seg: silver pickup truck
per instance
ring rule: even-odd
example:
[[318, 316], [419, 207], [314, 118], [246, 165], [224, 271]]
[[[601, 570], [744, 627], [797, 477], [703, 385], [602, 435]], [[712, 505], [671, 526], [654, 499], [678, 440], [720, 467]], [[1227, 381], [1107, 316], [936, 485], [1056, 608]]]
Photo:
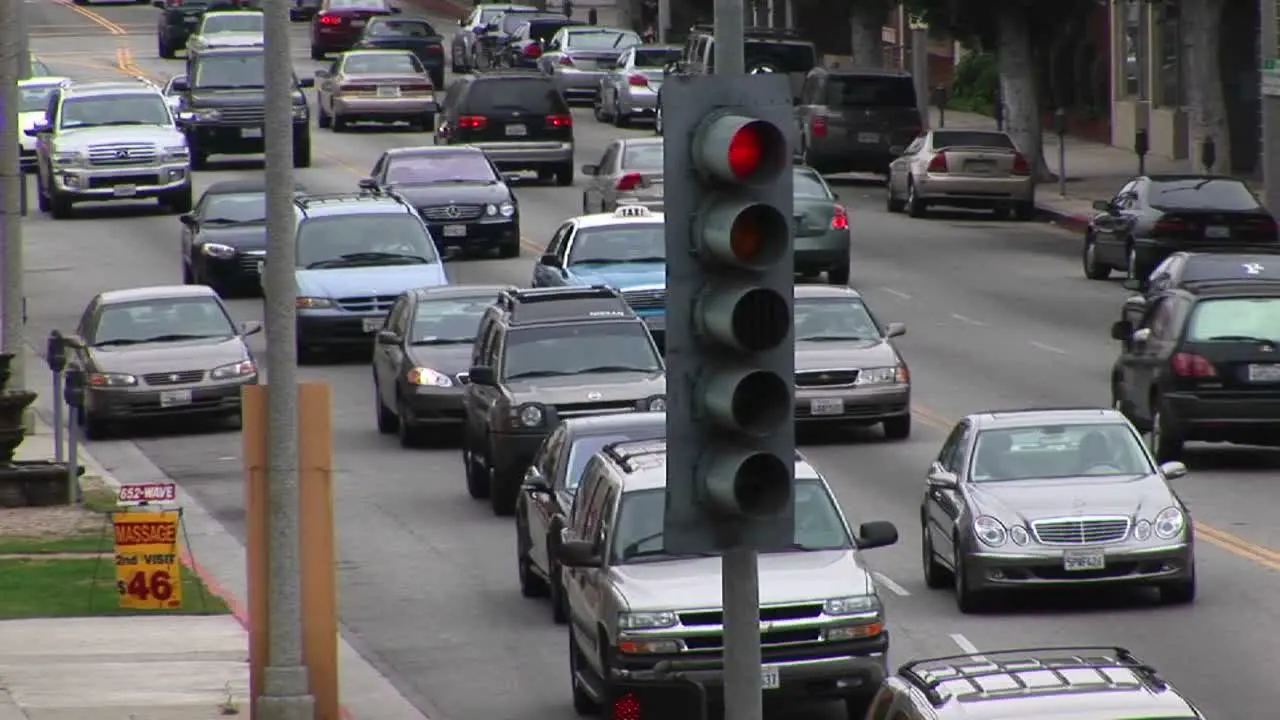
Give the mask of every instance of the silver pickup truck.
[[[553, 549], [562, 567], [570, 630], [569, 659], [574, 708], [589, 715], [631, 693], [672, 686], [674, 678], [701, 686], [711, 698], [723, 687], [723, 629], [720, 557], [673, 555], [664, 550], [665, 442], [655, 441], [610, 445], [590, 460], [568, 521]], [[888, 522], [863, 524], [853, 536], [825, 480], [808, 462], [797, 456], [795, 489], [796, 549], [761, 555], [759, 568], [763, 684], [767, 696], [844, 699], [850, 717], [860, 720], [885, 675], [889, 638], [884, 611], [871, 576], [861, 561], [860, 550], [894, 544], [898, 531]]]

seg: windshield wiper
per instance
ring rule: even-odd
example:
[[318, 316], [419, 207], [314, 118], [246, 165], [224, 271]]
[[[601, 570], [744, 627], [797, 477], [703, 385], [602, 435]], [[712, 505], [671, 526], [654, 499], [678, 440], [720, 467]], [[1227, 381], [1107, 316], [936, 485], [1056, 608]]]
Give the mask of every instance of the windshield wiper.
[[230, 337], [230, 334], [220, 334], [216, 335], [204, 334], [192, 334], [173, 333], [154, 336], [136, 341], [140, 343], [167, 342], [189, 340], [208, 339], [226, 337]]
[[653, 367], [627, 366], [625, 365], [604, 365], [580, 369], [576, 372], [585, 374], [590, 373], [623, 372], [658, 372], [658, 369]]
[[802, 552], [813, 552], [846, 549], [844, 546], [817, 545], [810, 545], [798, 542], [794, 542], [781, 549]]
[[128, 338], [118, 338], [114, 339], [108, 340], [93, 343], [92, 347], [98, 347], [119, 346], [139, 344], [147, 341], [138, 339]]
[[652, 557], [667, 557], [671, 558], [692, 557], [713, 557], [719, 554], [712, 552], [692, 553], [675, 553], [661, 547], [640, 551], [640, 546], [646, 543], [661, 539], [664, 533], [660, 531], [637, 539], [622, 547], [620, 554], [621, 561]]
[[216, 217], [203, 220], [203, 224], [210, 225], [215, 224], [219, 225], [236, 224], [261, 223], [265, 222], [265, 218], [239, 219], [225, 218]]
[[1209, 337], [1207, 341], [1234, 342], [1242, 342], [1269, 343], [1273, 341], [1267, 339], [1246, 335], [1219, 335]]
[[370, 251], [345, 254], [338, 257], [311, 263], [306, 266], [307, 269], [327, 268], [340, 267], [346, 265], [365, 263], [380, 263], [391, 261], [400, 264], [414, 263], [429, 264], [430, 260], [424, 256], [387, 252], [378, 252]]
[[567, 376], [577, 374], [576, 372], [571, 372], [548, 370], [539, 370], [535, 371], [529, 371], [512, 374], [506, 376], [506, 380], [511, 380], [529, 378]]
[[851, 335], [815, 335], [813, 336], [806, 336], [797, 338], [797, 341], [812, 342], [827, 342], [850, 341], [866, 341], [876, 339], [871, 337]]
[[421, 339], [412, 341], [411, 345], [415, 346], [434, 345], [465, 344], [474, 344], [474, 338], [456, 337], [458, 338], [439, 338]]
[[204, 85], [194, 88], [197, 90], [220, 90], [243, 89], [266, 89], [261, 85]]

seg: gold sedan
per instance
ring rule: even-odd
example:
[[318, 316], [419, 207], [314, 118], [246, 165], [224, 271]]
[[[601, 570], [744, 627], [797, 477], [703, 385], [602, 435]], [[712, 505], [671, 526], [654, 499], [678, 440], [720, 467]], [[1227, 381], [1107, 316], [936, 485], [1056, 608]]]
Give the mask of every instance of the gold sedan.
[[912, 217], [923, 217], [931, 206], [989, 209], [1000, 215], [1011, 214], [1019, 220], [1030, 220], [1034, 213], [1035, 184], [1030, 163], [1006, 133], [1000, 131], [940, 129], [926, 132], [905, 148], [895, 147], [890, 149], [897, 157], [890, 165], [887, 192], [887, 208], [891, 213], [907, 210]]
[[331, 127], [334, 132], [342, 132], [352, 123], [364, 121], [382, 123], [407, 122], [426, 132], [434, 129], [434, 116], [438, 109], [433, 84], [427, 71], [412, 52], [399, 50], [358, 50], [342, 53], [327, 69], [317, 71], [318, 123], [321, 128]]

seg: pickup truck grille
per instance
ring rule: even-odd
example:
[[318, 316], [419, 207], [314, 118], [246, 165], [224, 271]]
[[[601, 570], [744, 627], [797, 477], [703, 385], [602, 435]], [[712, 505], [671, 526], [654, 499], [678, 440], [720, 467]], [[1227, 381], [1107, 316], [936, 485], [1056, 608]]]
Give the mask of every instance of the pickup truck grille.
[[[760, 607], [761, 623], [773, 623], [770, 627], [761, 629], [761, 643], [764, 648], [806, 645], [822, 642], [823, 616], [823, 606], [820, 602]], [[723, 612], [718, 610], [678, 612], [683, 632], [679, 633], [689, 653], [717, 653], [724, 650], [723, 626]]]
[[[819, 628], [804, 628], [761, 632], [761, 646], [784, 646], [789, 645], [815, 643], [821, 641], [821, 632]], [[685, 637], [685, 645], [689, 652], [722, 651], [724, 646], [724, 641], [722, 633], [708, 636]]]
[[389, 312], [396, 299], [395, 295], [379, 296], [347, 297], [337, 299], [337, 304], [344, 310], [352, 312]]
[[561, 404], [556, 406], [556, 414], [560, 418], [613, 414], [636, 411], [637, 407], [637, 400], [622, 400], [615, 401]]
[[419, 212], [425, 220], [443, 222], [451, 222], [473, 220], [480, 217], [484, 211], [483, 206], [473, 205], [449, 205], [444, 206], [419, 208]]
[[665, 297], [665, 289], [656, 289], [652, 290], [643, 290], [625, 291], [622, 293], [625, 300], [633, 310], [664, 309], [666, 304]]
[[237, 106], [231, 107], [220, 108], [220, 116], [222, 120], [228, 123], [242, 123], [246, 124], [261, 123], [265, 121], [265, 107], [253, 107]]
[[[819, 617], [823, 610], [823, 605], [819, 603], [772, 606], [764, 606], [760, 608], [760, 618], [762, 622], [782, 620], [809, 619]], [[723, 621], [723, 613], [719, 610], [709, 610], [707, 611], [694, 611], [678, 613], [682, 626], [700, 626], [721, 625]]]
[[159, 154], [157, 146], [151, 143], [107, 143], [90, 146], [88, 153], [88, 158], [90, 165], [102, 167], [123, 167], [145, 165], [155, 162]]
[[238, 260], [242, 272], [255, 276], [258, 275], [258, 263], [265, 259], [266, 251], [246, 251], [241, 253]]

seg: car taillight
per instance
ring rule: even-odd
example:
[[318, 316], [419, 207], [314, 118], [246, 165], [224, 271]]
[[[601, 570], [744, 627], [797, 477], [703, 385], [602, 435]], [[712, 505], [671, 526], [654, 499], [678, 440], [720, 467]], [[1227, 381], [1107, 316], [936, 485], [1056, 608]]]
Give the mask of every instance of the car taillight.
[[522, 55], [527, 58], [538, 58], [541, 56], [542, 52], [540, 45], [533, 43], [524, 47], [522, 51]]
[[425, 52], [430, 55], [443, 55], [443, 49], [442, 45], [429, 45], [425, 48]]
[[1156, 222], [1153, 228], [1154, 232], [1165, 234], [1174, 234], [1188, 232], [1191, 228], [1187, 223], [1178, 219], [1169, 219], [1167, 220], [1161, 220]]
[[1275, 220], [1266, 218], [1260, 218], [1247, 221], [1243, 227], [1250, 232], [1275, 235], [1279, 229]]
[[572, 115], [568, 114], [547, 115], [546, 123], [549, 128], [565, 128], [572, 127], [573, 123]]
[[849, 222], [847, 210], [842, 206], [838, 204], [834, 206], [834, 214], [831, 223], [831, 230], [845, 230], [849, 229]]
[[1182, 377], [1195, 377], [1204, 378], [1217, 376], [1216, 369], [1212, 363], [1201, 355], [1190, 353], [1176, 353], [1172, 359], [1172, 368], [1175, 375]]
[[814, 137], [825, 138], [827, 135], [828, 129], [827, 118], [824, 116], [818, 115], [811, 118], [811, 133]]
[[337, 25], [341, 23], [341, 19], [339, 17], [332, 15], [321, 15], [319, 18], [319, 22], [324, 25]]
[[1027, 176], [1031, 174], [1031, 170], [1030, 165], [1026, 157], [1020, 153], [1016, 153], [1012, 169], [1012, 174], [1022, 176]]
[[617, 191], [632, 191], [640, 187], [644, 182], [644, 177], [639, 173], [627, 173], [618, 180], [615, 187]]
[[941, 152], [934, 156], [930, 161], [927, 167], [927, 172], [932, 173], [945, 173], [949, 172], [948, 162], [947, 157], [945, 152]]
[[483, 116], [460, 116], [456, 125], [461, 129], [476, 130], [482, 129], [487, 126], [487, 118]]
[[643, 75], [637, 74], [633, 74], [628, 77], [628, 85], [634, 87], [647, 87], [649, 83], [648, 78]]
[[559, 58], [558, 64], [562, 66], [567, 66], [571, 67], [574, 66], [574, 62], [572, 58], [568, 56], [563, 56]]

